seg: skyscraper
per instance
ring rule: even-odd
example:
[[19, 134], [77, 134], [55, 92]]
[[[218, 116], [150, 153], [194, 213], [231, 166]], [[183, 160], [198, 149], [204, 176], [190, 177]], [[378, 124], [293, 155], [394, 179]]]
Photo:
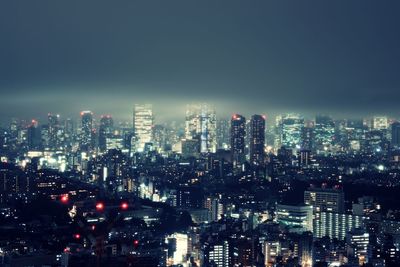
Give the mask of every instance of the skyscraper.
[[243, 116], [238, 114], [234, 114], [231, 119], [231, 147], [232, 161], [234, 165], [235, 166], [236, 166], [244, 162], [245, 162], [245, 140], [246, 130], [245, 132], [246, 124], [246, 120]]
[[264, 157], [265, 151], [264, 153], [265, 139], [265, 116], [259, 115], [254, 115], [251, 117], [250, 126], [250, 162], [253, 164], [258, 165], [262, 165], [264, 162]]
[[38, 128], [38, 123], [36, 120], [32, 120], [31, 124], [28, 126], [27, 131], [27, 135], [28, 149], [31, 150], [37, 150], [41, 148], [41, 132], [39, 126]]
[[92, 144], [93, 140], [93, 113], [90, 111], [82, 111], [81, 114], [81, 140], [80, 144], [82, 150], [89, 150], [93, 148]]
[[49, 113], [48, 116], [48, 134], [49, 142], [48, 147], [52, 150], [53, 150], [57, 149], [59, 145], [59, 141], [60, 141], [58, 137], [59, 133], [58, 132], [60, 128], [60, 124], [59, 119], [60, 118], [59, 114], [53, 114]]
[[188, 105], [186, 111], [185, 134], [185, 138], [189, 140], [194, 139], [198, 139], [200, 143], [200, 153], [215, 153], [217, 148], [216, 115], [215, 109], [209, 104], [204, 103], [202, 104], [198, 104]]
[[112, 134], [113, 122], [111, 115], [102, 115], [100, 120], [99, 133], [99, 148], [102, 152], [106, 151], [107, 147], [107, 137], [108, 137]]
[[374, 116], [373, 119], [372, 124], [372, 128], [376, 130], [385, 130], [387, 129], [389, 124], [388, 122], [388, 118], [385, 116]]
[[400, 145], [400, 122], [394, 122], [391, 126], [391, 140], [392, 146], [397, 147], [399, 147]]
[[228, 149], [230, 145], [229, 143], [230, 135], [230, 123], [229, 119], [219, 119], [217, 122], [217, 147], [220, 149]]
[[316, 115], [315, 126], [315, 142], [317, 150], [318, 150], [322, 151], [333, 144], [333, 142], [335, 131], [335, 124], [333, 120], [330, 116], [324, 115], [318, 115], [317, 117]]
[[280, 141], [281, 145], [290, 148], [300, 148], [301, 142], [302, 129], [304, 126], [304, 119], [300, 115], [296, 114], [284, 114], [278, 122], [278, 129], [280, 137]]
[[134, 108], [134, 131], [136, 142], [136, 152], [143, 152], [145, 148], [146, 144], [152, 143], [153, 139], [153, 126], [154, 120], [152, 106], [151, 104], [136, 104]]

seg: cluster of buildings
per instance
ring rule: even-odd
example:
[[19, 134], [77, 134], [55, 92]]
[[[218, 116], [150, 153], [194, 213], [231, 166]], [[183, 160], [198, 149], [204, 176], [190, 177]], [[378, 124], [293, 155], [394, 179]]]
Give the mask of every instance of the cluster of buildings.
[[81, 111], [79, 121], [48, 113], [46, 124], [35, 120], [28, 122], [12, 119], [10, 125], [0, 130], [0, 263], [9, 265], [20, 264], [28, 259], [49, 265], [62, 266], [92, 262], [117, 265], [128, 262], [136, 266], [303, 266], [396, 266], [400, 261], [400, 212], [396, 197], [400, 184], [400, 123], [383, 115], [361, 120], [349, 119], [335, 120], [329, 116], [319, 115], [312, 119], [307, 119], [297, 114], [284, 114], [268, 121], [265, 115], [256, 114], [247, 118], [240, 114], [234, 114], [228, 119], [218, 118], [214, 106], [205, 103], [188, 105], [184, 122], [156, 123], [152, 105], [144, 104], [134, 105], [132, 122], [116, 122], [111, 115], [96, 116], [90, 111]]

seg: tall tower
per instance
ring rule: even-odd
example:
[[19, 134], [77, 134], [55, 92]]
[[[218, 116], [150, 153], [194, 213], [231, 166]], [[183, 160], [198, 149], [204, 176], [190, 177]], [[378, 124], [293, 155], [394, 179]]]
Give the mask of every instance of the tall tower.
[[153, 139], [153, 124], [154, 120], [152, 106], [151, 104], [135, 104], [134, 111], [134, 132], [136, 140], [136, 152], [143, 152], [146, 144], [152, 143]]
[[391, 126], [391, 140], [392, 146], [396, 147], [400, 147], [400, 122], [394, 122]]
[[231, 147], [232, 161], [234, 165], [235, 166], [240, 165], [240, 164], [245, 162], [245, 140], [246, 130], [245, 132], [246, 124], [246, 120], [243, 116], [238, 114], [234, 114], [231, 119]]
[[262, 165], [264, 164], [264, 160], [265, 132], [265, 116], [261, 115], [254, 115], [251, 117], [250, 126], [250, 160], [251, 164], [258, 165]]
[[59, 120], [60, 118], [59, 114], [53, 114], [49, 113], [48, 116], [48, 137], [49, 143], [48, 145], [51, 150], [54, 150], [58, 148], [59, 146], [60, 141], [58, 137], [58, 132], [60, 128], [60, 124]]
[[81, 114], [81, 149], [84, 150], [90, 150], [94, 147], [92, 147], [93, 137], [93, 113], [90, 111], [82, 111]]
[[203, 104], [192, 105], [188, 105], [186, 111], [185, 134], [185, 138], [190, 140], [197, 139], [200, 143], [200, 153], [215, 153], [217, 146], [216, 123], [216, 114], [215, 110], [211, 105], [203, 103]]
[[296, 114], [286, 114], [281, 117], [278, 125], [279, 129], [280, 142], [282, 146], [284, 146], [288, 148], [300, 148], [301, 143], [301, 139], [302, 129], [304, 126], [304, 120], [300, 115]]
[[324, 115], [319, 115], [317, 116], [316, 116], [314, 133], [315, 131], [315, 143], [317, 150], [322, 150], [322, 151], [326, 148], [332, 145], [335, 133], [335, 124], [333, 120], [330, 116]]
[[100, 120], [99, 133], [99, 150], [103, 152], [107, 150], [107, 146], [106, 142], [107, 138], [112, 132], [113, 124], [113, 120], [111, 116], [112, 115], [102, 115]]

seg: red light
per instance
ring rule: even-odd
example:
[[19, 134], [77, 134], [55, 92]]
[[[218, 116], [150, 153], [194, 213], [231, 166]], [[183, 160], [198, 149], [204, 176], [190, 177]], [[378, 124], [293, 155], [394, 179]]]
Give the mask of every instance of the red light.
[[134, 240], [133, 243], [136, 247], [139, 243], [139, 241], [138, 240]]
[[80, 239], [81, 237], [81, 235], [79, 234], [75, 234], [74, 237], [76, 239]]
[[92, 231], [94, 231], [96, 227], [94, 226], [96, 225], [92, 225], [91, 227]]
[[101, 211], [104, 209], [104, 204], [100, 202], [96, 204], [96, 210]]
[[61, 198], [61, 202], [63, 203], [67, 203], [68, 201], [68, 196], [67, 195], [63, 195]]
[[125, 210], [128, 209], [129, 206], [127, 202], [123, 202], [122, 204], [121, 202], [121, 209]]

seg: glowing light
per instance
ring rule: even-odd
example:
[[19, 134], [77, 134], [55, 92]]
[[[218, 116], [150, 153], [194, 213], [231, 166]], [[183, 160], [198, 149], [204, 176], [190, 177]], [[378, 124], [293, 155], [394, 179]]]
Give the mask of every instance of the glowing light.
[[61, 198], [61, 202], [63, 203], [67, 203], [69, 199], [68, 196], [69, 195], [63, 195]]
[[82, 236], [78, 233], [74, 235], [75, 240], [76, 239], [80, 239], [81, 237]]
[[101, 202], [100, 202], [96, 204], [96, 210], [100, 211], [104, 210], [104, 204]]
[[121, 209], [125, 210], [128, 209], [129, 206], [127, 202], [123, 202], [122, 204], [121, 202]]

